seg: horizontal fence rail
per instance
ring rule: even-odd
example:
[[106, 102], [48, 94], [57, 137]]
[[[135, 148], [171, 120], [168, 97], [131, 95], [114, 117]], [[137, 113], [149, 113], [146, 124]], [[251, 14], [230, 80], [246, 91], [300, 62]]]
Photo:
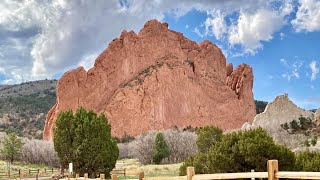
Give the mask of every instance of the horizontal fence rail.
[[268, 178], [268, 173], [266, 172], [248, 172], [244, 173], [230, 173], [208, 174], [204, 174], [194, 175], [192, 178], [192, 180], [202, 180], [219, 179], [217, 180], [226, 179], [234, 179], [251, 178]]
[[[279, 171], [278, 162], [277, 160], [269, 160], [267, 164], [267, 172], [251, 172], [231, 173], [227, 173], [205, 174], [195, 174], [195, 170], [194, 167], [187, 167], [187, 176], [163, 177], [165, 176], [159, 177], [144, 177], [144, 173], [145, 172], [141, 171], [135, 174], [139, 176], [139, 180], [215, 180], [238, 179], [249, 179], [256, 178], [260, 179], [277, 180], [282, 178], [287, 179], [320, 179], [320, 172], [297, 172], [283, 171]], [[117, 174], [112, 174], [111, 177], [112, 180], [117, 180]], [[99, 175], [101, 180], [105, 179], [104, 173]], [[88, 178], [88, 174], [85, 174], [85, 179], [89, 180]], [[80, 180], [79, 175], [76, 175], [76, 179]], [[74, 179], [72, 178], [67, 178], [64, 180], [70, 179]]]
[[278, 178], [295, 179], [320, 179], [320, 172], [287, 172], [282, 171], [275, 173], [275, 177]]
[[186, 180], [187, 176], [176, 176], [174, 177], [147, 177], [142, 179], [145, 180], [163, 180], [167, 179], [174, 180]]
[[20, 177], [18, 178], [27, 177], [33, 177], [37, 175], [40, 176], [47, 175], [51, 175], [55, 173], [59, 173], [60, 172], [59, 169], [56, 169], [52, 168], [48, 169], [44, 168], [46, 169], [20, 169], [16, 170], [0, 171], [0, 178], [13, 177]]
[[318, 179], [320, 180], [320, 172], [293, 172], [279, 171], [279, 167], [278, 162], [277, 160], [269, 160], [267, 164], [267, 168], [268, 172], [251, 172], [231, 173], [227, 173], [205, 174], [195, 174], [195, 170], [194, 167], [187, 167], [187, 176], [167, 177], [151, 177], [143, 178], [143, 180], [214, 180], [235, 179], [244, 179], [259, 178], [263, 179], [264, 178], [268, 178], [268, 180], [277, 180], [281, 178], [290, 179]]

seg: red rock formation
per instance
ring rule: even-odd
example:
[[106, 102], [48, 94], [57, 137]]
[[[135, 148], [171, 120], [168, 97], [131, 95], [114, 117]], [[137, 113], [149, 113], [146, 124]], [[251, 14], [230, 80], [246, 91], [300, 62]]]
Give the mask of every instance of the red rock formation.
[[57, 85], [57, 100], [55, 106], [48, 112], [43, 138], [47, 140], [52, 139], [52, 130], [59, 112], [68, 109], [74, 110], [81, 106], [99, 113], [105, 113], [112, 126], [112, 135], [120, 137], [126, 134], [135, 136], [152, 129], [162, 129], [174, 127], [201, 126], [208, 124], [216, 125], [224, 129], [240, 128], [245, 121], [251, 122], [256, 114], [252, 91], [253, 78], [252, 69], [247, 65], [241, 65], [227, 76], [226, 60], [220, 49], [209, 41], [205, 41], [199, 44], [186, 38], [180, 33], [168, 29], [168, 24], [154, 20], [147, 22], [139, 33], [123, 31], [120, 37], [113, 40], [105, 51], [100, 54], [95, 63], [94, 67], [87, 72], [81, 67], [67, 72], [62, 76]]

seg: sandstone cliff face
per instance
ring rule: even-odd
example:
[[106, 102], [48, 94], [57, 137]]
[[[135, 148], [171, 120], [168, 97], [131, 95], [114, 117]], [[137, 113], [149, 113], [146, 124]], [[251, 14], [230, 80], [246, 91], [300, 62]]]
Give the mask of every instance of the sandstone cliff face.
[[77, 69], [66, 72], [59, 81], [57, 85], [57, 100], [55, 105], [48, 113], [43, 137], [48, 140], [52, 139], [52, 130], [59, 112], [68, 109], [74, 110], [81, 106], [99, 113], [105, 113], [112, 126], [112, 132], [114, 136], [120, 137], [126, 134], [135, 136], [147, 131], [152, 130], [171, 128], [174, 126], [185, 127], [190, 125], [194, 127], [209, 124], [216, 125], [224, 129], [240, 128], [244, 122], [251, 122], [256, 114], [252, 91], [253, 77], [252, 69], [247, 65], [239, 65], [234, 71], [232, 65], [226, 65], [226, 60], [220, 49], [209, 41], [205, 41], [199, 44], [186, 38], [180, 33], [168, 29], [168, 24], [153, 20], [147, 22], [139, 33], [123, 31], [120, 37], [113, 40], [105, 51], [100, 54], [95, 63], [94, 67], [87, 72], [81, 67]]

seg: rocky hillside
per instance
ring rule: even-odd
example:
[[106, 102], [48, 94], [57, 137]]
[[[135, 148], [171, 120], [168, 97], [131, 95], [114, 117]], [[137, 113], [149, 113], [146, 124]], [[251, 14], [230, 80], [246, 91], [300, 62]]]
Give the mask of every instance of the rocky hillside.
[[42, 133], [44, 126], [46, 115], [50, 108], [54, 105], [56, 97], [56, 80], [43, 80], [37, 81], [28, 82], [20, 84], [12, 85], [0, 85], [0, 131], [11, 131], [15, 132], [21, 136], [24, 136], [30, 138], [42, 138]]
[[253, 120], [256, 113], [252, 90], [253, 84], [253, 71], [249, 65], [243, 64], [233, 68], [232, 64], [227, 64], [225, 57], [219, 47], [207, 40], [200, 43], [195, 42], [183, 36], [183, 34], [169, 29], [167, 23], [162, 23], [155, 20], [147, 22], [141, 30], [137, 33], [133, 31], [123, 31], [120, 36], [112, 41], [106, 50], [101, 53], [96, 60], [94, 67], [87, 71], [82, 67], [66, 72], [60, 79], [57, 85], [57, 102], [48, 114], [44, 134], [44, 139], [52, 139], [52, 130], [59, 112], [68, 109], [76, 109], [81, 106], [99, 113], [106, 114], [112, 127], [112, 134], [117, 137], [128, 135], [135, 136], [150, 130], [165, 129], [176, 126], [181, 128], [189, 126], [197, 127], [207, 124], [215, 125], [225, 129], [231, 129], [240, 128], [244, 122]]

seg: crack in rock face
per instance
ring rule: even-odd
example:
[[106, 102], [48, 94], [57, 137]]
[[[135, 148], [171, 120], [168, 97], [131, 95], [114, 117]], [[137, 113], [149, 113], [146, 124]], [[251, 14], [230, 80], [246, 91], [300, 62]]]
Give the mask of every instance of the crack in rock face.
[[252, 90], [253, 84], [253, 72], [250, 66], [242, 64], [234, 69], [231, 63], [227, 65], [225, 57], [220, 49], [214, 44], [207, 40], [201, 43], [197, 43], [188, 39], [181, 33], [168, 29], [168, 24], [159, 22], [155, 20], [149, 20], [144, 26], [139, 33], [123, 31], [119, 38], [114, 39], [104, 51], [98, 56], [93, 67], [87, 73], [82, 67], [66, 72], [57, 83], [57, 98], [56, 103], [48, 113], [43, 136], [44, 140], [52, 140], [53, 136], [52, 132], [59, 112], [71, 109], [75, 111], [80, 106], [106, 115], [112, 128], [112, 135], [118, 137], [126, 135], [136, 136], [150, 130], [168, 129], [176, 126], [181, 128], [189, 126], [196, 127], [212, 124], [226, 130], [240, 128], [246, 121], [251, 123], [256, 113]]

